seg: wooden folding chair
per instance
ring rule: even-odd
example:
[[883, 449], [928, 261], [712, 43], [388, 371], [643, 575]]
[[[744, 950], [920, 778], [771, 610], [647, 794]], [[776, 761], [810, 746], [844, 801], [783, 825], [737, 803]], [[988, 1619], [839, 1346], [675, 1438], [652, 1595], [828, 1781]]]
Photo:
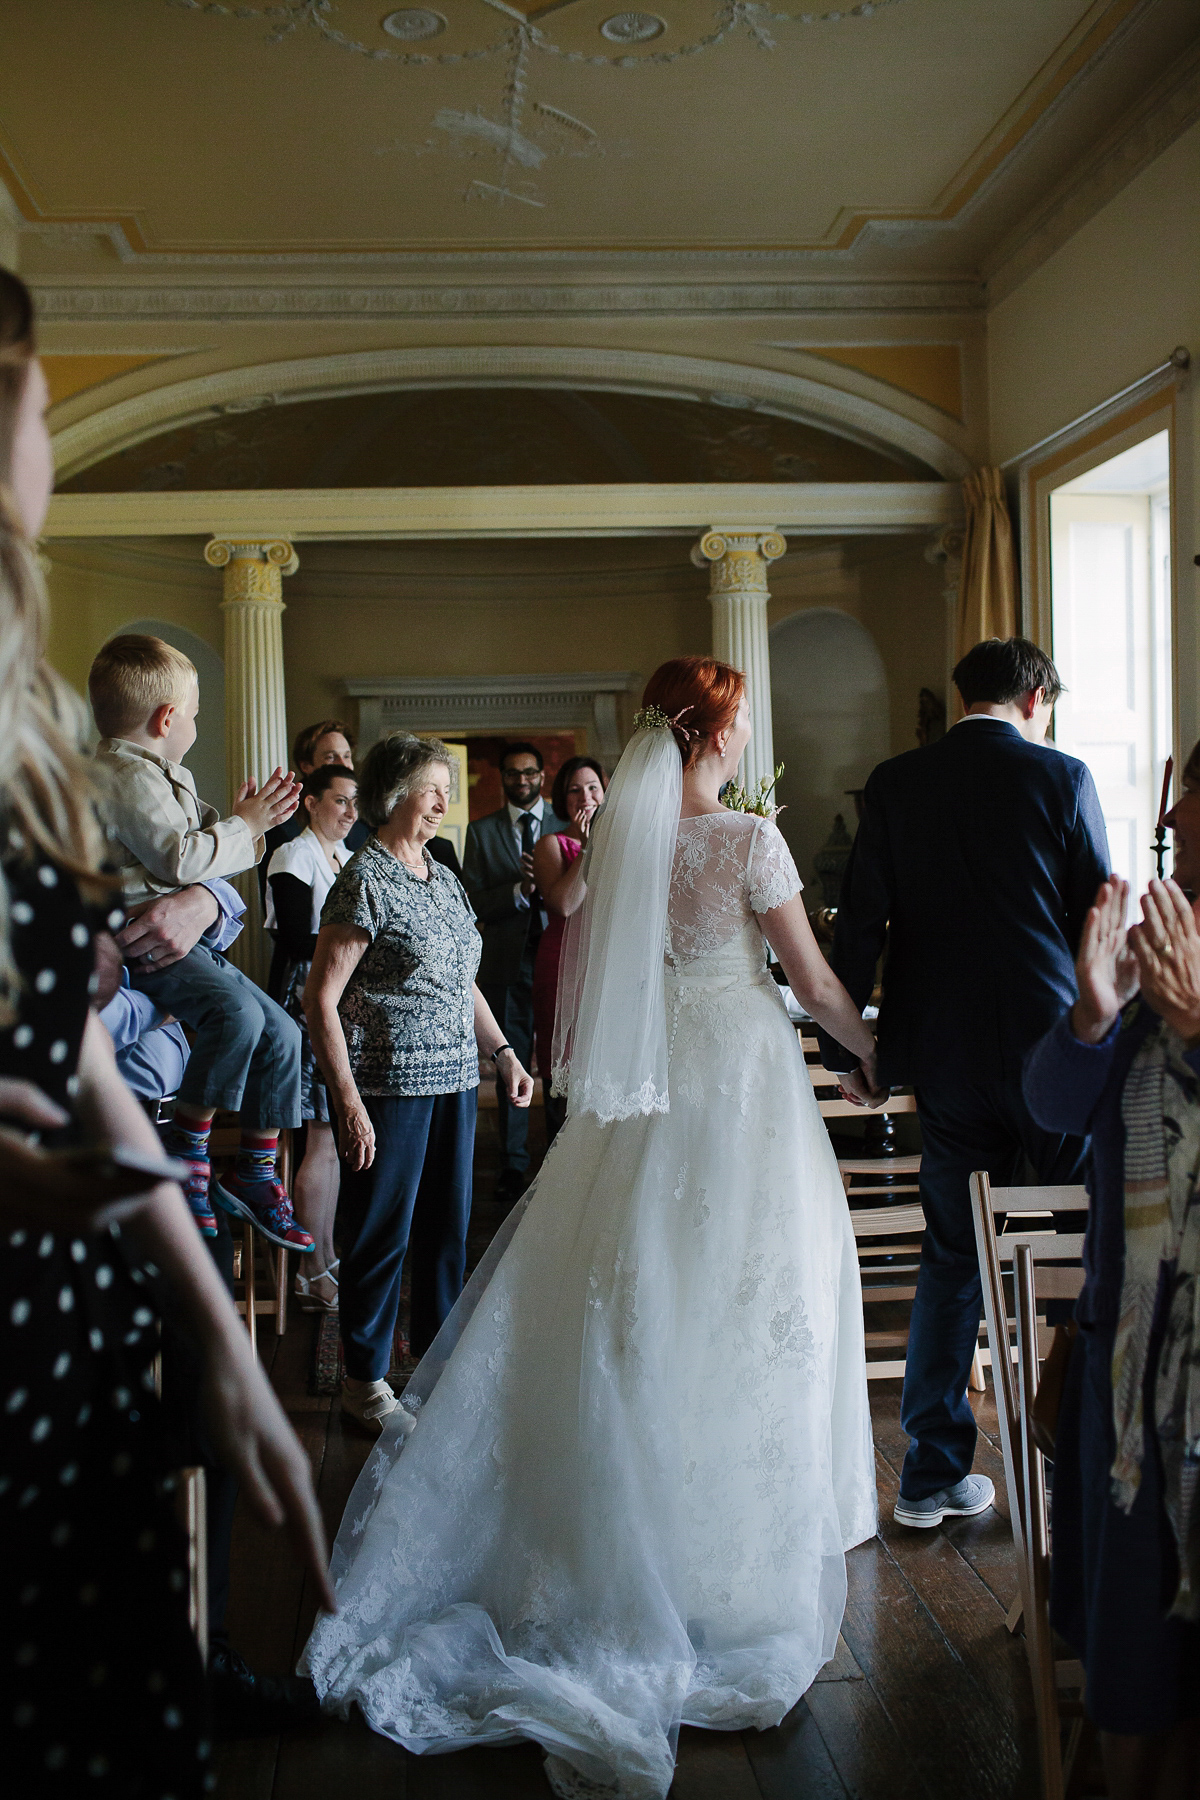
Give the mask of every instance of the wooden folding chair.
[[[1075, 1298], [1082, 1285], [1082, 1234], [1055, 1230], [1055, 1214], [1084, 1212], [1088, 1206], [1087, 1190], [1081, 1186], [993, 1188], [986, 1172], [972, 1173], [969, 1184], [983, 1295], [989, 1359], [993, 1372], [1005, 1482], [1021, 1586], [1008, 1615], [1009, 1630], [1017, 1630], [1029, 1599], [1026, 1589], [1026, 1534], [1018, 1386], [1013, 1367], [1013, 1322], [1004, 1287], [1005, 1270], [1011, 1273], [1015, 1251], [1021, 1243], [1032, 1245], [1036, 1262], [1047, 1264], [1040, 1281], [1043, 1298]], [[999, 1214], [1008, 1215], [1004, 1232], [997, 1234], [994, 1221]], [[1055, 1284], [1063, 1290], [1059, 1295], [1049, 1292]]]
[[[849, 1203], [858, 1252], [864, 1307], [912, 1302], [925, 1217], [916, 1201], [921, 1156], [890, 1155], [838, 1158], [838, 1166]], [[825, 1120], [864, 1116], [862, 1107], [843, 1099], [838, 1092], [839, 1076], [820, 1065], [817, 1038], [800, 1035], [800, 1044], [821, 1115]], [[871, 1353], [905, 1350], [909, 1333], [895, 1327], [865, 1330], [868, 1379], [904, 1377], [905, 1358]], [[912, 1094], [893, 1094], [876, 1112], [892, 1117], [916, 1114], [916, 1100]], [[978, 1390], [985, 1385], [978, 1356], [973, 1361], [969, 1385]], [[879, 1205], [884, 1197], [893, 1204]]]
[[[1050, 1540], [1044, 1459], [1032, 1435], [1031, 1410], [1039, 1382], [1038, 1307], [1048, 1299], [1067, 1298], [1074, 1270], [1041, 1262], [1034, 1244], [1027, 1237], [1015, 1243], [1013, 1255], [1015, 1296], [1018, 1427], [1022, 1480], [1025, 1639], [1033, 1686], [1043, 1800], [1064, 1800], [1082, 1735], [1084, 1671], [1077, 1659], [1056, 1659], [1049, 1610]], [[1063, 1744], [1062, 1725], [1068, 1723], [1067, 1742]]]
[[[284, 1248], [270, 1244], [258, 1235], [248, 1221], [235, 1222], [231, 1225], [234, 1235], [234, 1259], [235, 1305], [245, 1318], [252, 1342], [257, 1350], [257, 1319], [264, 1315], [273, 1318], [277, 1335], [284, 1335], [287, 1328], [289, 1279], [288, 1253]], [[214, 1126], [210, 1138], [210, 1155], [213, 1161], [235, 1155], [241, 1138], [237, 1126]], [[292, 1132], [285, 1130], [280, 1133], [279, 1167], [280, 1179], [286, 1191], [291, 1192], [293, 1173], [293, 1153]]]
[[188, 1571], [189, 1623], [197, 1639], [202, 1660], [207, 1667], [208, 1651], [208, 1596], [206, 1474], [202, 1466], [194, 1466], [180, 1471], [176, 1502], [178, 1515], [188, 1540]]

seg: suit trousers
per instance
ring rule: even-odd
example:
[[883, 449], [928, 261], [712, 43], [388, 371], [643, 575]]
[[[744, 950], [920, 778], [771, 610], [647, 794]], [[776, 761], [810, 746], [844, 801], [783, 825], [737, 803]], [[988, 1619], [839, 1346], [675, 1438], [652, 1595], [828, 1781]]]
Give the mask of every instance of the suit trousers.
[[347, 1376], [369, 1382], [387, 1377], [400, 1302], [402, 1269], [411, 1240], [412, 1262], [410, 1342], [414, 1356], [424, 1355], [462, 1291], [471, 1200], [477, 1089], [422, 1097], [362, 1097], [375, 1132], [375, 1157], [369, 1168], [353, 1172], [343, 1165], [338, 1199], [340, 1328]]
[[982, 1289], [969, 1192], [970, 1173], [985, 1169], [995, 1185], [1019, 1185], [1027, 1159], [1041, 1185], [1081, 1183], [1087, 1140], [1050, 1133], [1036, 1124], [1024, 1104], [1019, 1073], [1005, 1077], [953, 1080], [916, 1088], [916, 1098], [923, 1143], [919, 1196], [926, 1222], [908, 1342], [900, 1421], [910, 1440], [899, 1485], [904, 1498], [918, 1501], [958, 1482], [971, 1470], [978, 1433], [966, 1391], [982, 1313]]
[[[532, 1064], [534, 1033], [533, 992], [533, 955], [527, 945], [517, 982], [505, 985], [485, 984], [481, 990], [501, 1029], [525, 1070]], [[529, 1110], [510, 1105], [502, 1078], [497, 1073], [496, 1084], [501, 1175], [510, 1172], [523, 1174], [528, 1170], [530, 1159], [527, 1143], [529, 1120]]]

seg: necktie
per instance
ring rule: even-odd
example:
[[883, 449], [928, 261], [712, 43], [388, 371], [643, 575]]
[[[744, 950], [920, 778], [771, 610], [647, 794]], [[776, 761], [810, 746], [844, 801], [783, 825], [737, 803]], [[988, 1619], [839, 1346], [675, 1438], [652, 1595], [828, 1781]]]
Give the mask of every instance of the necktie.
[[[530, 909], [527, 942], [530, 946], [536, 945], [542, 934], [543, 925], [539, 897], [535, 892], [530, 904]], [[522, 838], [522, 855], [531, 855], [536, 841], [535, 821], [531, 813], [527, 811], [522, 813], [520, 822]]]

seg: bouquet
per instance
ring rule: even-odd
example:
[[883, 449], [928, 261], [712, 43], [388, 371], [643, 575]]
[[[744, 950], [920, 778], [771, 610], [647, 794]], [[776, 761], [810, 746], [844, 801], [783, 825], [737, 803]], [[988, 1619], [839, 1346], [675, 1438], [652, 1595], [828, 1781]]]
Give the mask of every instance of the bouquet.
[[786, 766], [781, 762], [775, 767], [774, 774], [769, 778], [763, 775], [752, 790], [748, 791], [739, 780], [732, 781], [721, 791], [721, 800], [726, 808], [774, 820], [784, 808], [771, 802], [771, 795]]

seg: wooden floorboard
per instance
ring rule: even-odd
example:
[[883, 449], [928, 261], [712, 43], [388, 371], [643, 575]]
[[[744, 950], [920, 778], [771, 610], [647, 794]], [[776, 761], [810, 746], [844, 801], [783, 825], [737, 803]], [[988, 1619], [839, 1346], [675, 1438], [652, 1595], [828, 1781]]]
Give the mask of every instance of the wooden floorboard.
[[[763, 1732], [682, 1731], [672, 1800], [961, 1800], [1034, 1800], [1037, 1792], [1031, 1699], [1022, 1641], [1006, 1633], [1003, 1616], [1016, 1588], [1016, 1563], [1006, 1515], [991, 1381], [986, 1395], [971, 1397], [981, 1431], [976, 1467], [994, 1478], [1001, 1507], [925, 1534], [897, 1528], [890, 1517], [907, 1440], [899, 1424], [899, 1382], [871, 1383], [870, 1396], [877, 1449], [881, 1523], [879, 1536], [849, 1554], [847, 1610], [835, 1657], [780, 1726]], [[244, 1741], [219, 1747], [217, 1793], [226, 1800], [548, 1800], [539, 1747], [530, 1744], [418, 1758], [370, 1731], [356, 1711], [348, 1724], [331, 1719], [296, 1737]], [[315, 1616], [315, 1595], [297, 1567], [285, 1534], [264, 1528], [241, 1506], [235, 1528], [230, 1634], [234, 1647], [263, 1674], [283, 1675], [294, 1668]], [[306, 1392], [317, 1318], [294, 1311], [283, 1341], [263, 1321], [261, 1356], [312, 1462], [321, 1507], [331, 1539], [372, 1444], [329, 1402]], [[481, 1117], [479, 1200], [472, 1219], [468, 1261], [475, 1263], [504, 1214], [490, 1202], [494, 1122]]]

